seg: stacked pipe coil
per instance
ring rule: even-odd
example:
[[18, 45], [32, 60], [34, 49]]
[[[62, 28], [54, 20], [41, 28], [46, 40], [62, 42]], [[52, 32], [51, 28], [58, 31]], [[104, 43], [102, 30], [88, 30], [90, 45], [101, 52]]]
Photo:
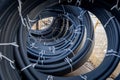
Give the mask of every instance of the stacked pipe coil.
[[[80, 80], [104, 80], [110, 76], [117, 66], [119, 62], [120, 58], [119, 54], [120, 48], [120, 31], [119, 24], [120, 18], [119, 11], [120, 9], [119, 4], [119, 0], [111, 1], [113, 0], [56, 0], [24, 0], [20, 1], [15, 0], [11, 1], [7, 0], [5, 1], [1, 1], [0, 6], [1, 6], [0, 11], [0, 44], [0, 59], [1, 57], [0, 66], [0, 72], [2, 80], [35, 80], [75, 80], [73, 79]], [[76, 76], [68, 77], [62, 77], [66, 74], [71, 72], [75, 70], [85, 63], [88, 59], [93, 49], [94, 43], [94, 30], [92, 22], [88, 12], [89, 11], [94, 14], [101, 22], [103, 26], [106, 33], [108, 42], [106, 55], [102, 63], [95, 69], [85, 74]], [[31, 29], [34, 24], [38, 25], [39, 20], [49, 17], [53, 17], [52, 24], [47, 28], [43, 30], [33, 30]], [[119, 76], [115, 79], [119, 80]]]

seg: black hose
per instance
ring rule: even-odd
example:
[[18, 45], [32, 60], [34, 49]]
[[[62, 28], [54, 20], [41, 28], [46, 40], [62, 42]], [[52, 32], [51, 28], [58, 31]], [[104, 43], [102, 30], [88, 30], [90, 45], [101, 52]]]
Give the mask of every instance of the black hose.
[[[26, 66], [30, 64], [30, 60], [29, 62], [26, 52], [27, 54], [27, 50], [23, 49], [25, 48], [24, 43], [18, 40], [19, 36], [16, 37], [15, 34], [19, 28], [21, 26], [17, 25], [20, 24], [20, 19], [16, 19], [18, 18], [18, 13], [15, 14], [13, 13], [18, 9], [14, 9], [14, 10], [10, 17], [8, 14], [9, 18], [5, 18], [8, 20], [6, 25], [3, 26], [5, 27], [0, 27], [3, 28], [1, 34], [1, 38], [0, 42], [9, 42], [14, 41], [15, 38], [15, 36], [17, 41], [20, 46], [19, 48], [15, 48], [15, 52], [13, 51], [13, 47], [6, 46], [0, 47], [0, 51], [5, 55], [9, 56], [9, 58], [14, 59], [18, 62], [15, 63], [17, 64], [16, 67], [18, 70], [12, 70], [11, 68], [6, 61], [1, 62], [2, 65], [0, 65], [1, 67], [1, 73], [3, 80], [16, 80], [20, 79], [39, 80], [45, 80], [49, 78], [47, 77], [51, 77], [50, 75], [46, 75], [36, 71], [33, 67], [30, 67], [22, 72], [20, 70]], [[112, 11], [110, 10], [112, 6], [111, 7], [110, 3], [107, 4], [106, 1], [103, 1], [97, 0], [93, 3], [87, 1], [89, 0], [84, 0], [86, 1], [82, 1], [82, 7], [90, 11], [94, 14], [96, 15], [103, 25], [105, 25], [104, 28], [106, 32], [108, 41], [108, 49], [107, 47], [108, 53], [111, 49], [116, 52], [118, 53], [111, 52], [111, 54], [115, 54], [118, 55], [119, 53], [119, 32], [120, 31], [119, 26], [119, 19], [118, 10]], [[75, 80], [73, 79], [80, 80], [84, 80], [82, 79], [86, 77], [82, 77], [85, 76], [90, 80], [104, 80], [108, 77], [110, 76], [110, 75], [114, 70], [119, 62], [119, 58], [115, 56], [106, 56], [105, 58], [99, 67], [92, 71], [81, 76], [67, 77], [59, 77], [51, 76], [55, 79], [53, 80]], [[23, 6], [24, 10], [23, 9], [24, 17], [28, 12], [29, 14], [30, 9], [31, 9], [39, 4], [40, 4], [40, 9], [45, 8], [43, 7], [48, 5], [49, 4], [54, 5], [59, 2], [57, 0], [49, 1], [51, 0], [43, 1], [43, 3], [39, 0], [34, 1], [30, 0], [32, 1], [25, 2]], [[83, 59], [79, 58], [82, 57], [86, 56], [87, 57], [84, 52], [83, 56], [79, 55], [74, 56], [77, 57], [71, 61], [75, 62], [70, 64], [75, 65], [80, 63], [78, 63], [81, 59], [83, 61], [88, 58], [81, 58]], [[72, 1], [71, 3], [65, 1], [61, 1], [61, 3], [73, 5], [77, 2], [76, 1]], [[66, 70], [70, 71], [70, 67], [69, 64], [67, 68], [66, 66]], [[91, 46], [84, 45], [83, 48], [86, 46], [87, 48], [91, 48]], [[91, 32], [91, 34], [92, 38], [89, 39], [93, 39], [93, 32]], [[91, 44], [93, 45], [90, 40], [88, 40], [89, 44]], [[3, 19], [2, 23], [0, 23], [0, 25], [5, 23]], [[66, 73], [67, 72], [63, 70], [62, 73]], [[87, 17], [83, 19], [89, 19], [89, 17]], [[105, 8], [106, 9], [110, 11], [111, 12], [106, 11]], [[108, 22], [109, 20], [109, 22], [106, 26], [106, 22]], [[9, 10], [5, 12], [9, 12], [10, 9], [7, 9]], [[9, 51], [12, 54], [8, 54]], [[98, 4], [99, 3], [98, 7], [96, 4]], [[13, 18], [13, 14], [15, 15], [14, 16]], [[24, 29], [21, 30], [25, 30], [25, 27]], [[88, 26], [87, 24], [86, 28]], [[8, 30], [7, 31], [7, 32], [4, 31]], [[68, 67], [69, 69], [69, 70], [67, 69]], [[22, 76], [22, 77], [20, 76], [21, 74]], [[8, 21], [11, 20], [10, 22]], [[22, 25], [21, 27], [23, 28]], [[83, 50], [82, 48], [81, 51]], [[109, 2], [111, 1], [107, 1]], [[107, 5], [105, 5], [106, 3]], [[105, 9], [103, 9], [104, 7]], [[86, 12], [85, 14], [87, 14]], [[9, 24], [9, 28], [8, 26]], [[22, 38], [21, 40], [23, 40]], [[66, 62], [65, 64], [67, 64]], [[27, 10], [29, 11], [26, 11]], [[6, 14], [7, 16], [7, 13]], [[115, 16], [117, 17], [114, 17]], [[88, 51], [89, 53], [89, 50]], [[87, 55], [87, 52], [86, 53]], [[12, 76], [13, 75], [15, 76]]]

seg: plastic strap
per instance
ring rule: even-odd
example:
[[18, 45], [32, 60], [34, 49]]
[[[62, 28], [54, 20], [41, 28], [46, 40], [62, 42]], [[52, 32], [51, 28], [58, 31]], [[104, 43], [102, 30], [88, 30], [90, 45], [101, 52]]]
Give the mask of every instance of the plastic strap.
[[54, 76], [50, 75], [49, 74], [46, 80], [54, 80]]
[[112, 17], [105, 23], [104, 28], [106, 28], [108, 24], [109, 24], [111, 20], [115, 18], [115, 16]]
[[80, 6], [82, 1], [83, 0], [77, 0], [75, 4], [76, 6]]
[[118, 5], [119, 5], [119, 0], [117, 0], [116, 4], [111, 8], [112, 11], [115, 7], [119, 12], [120, 9]]
[[7, 57], [3, 55], [2, 54], [0, 51], [0, 58], [2, 61], [2, 57], [3, 58], [8, 61], [9, 61], [10, 65], [14, 70], [16, 68], [13, 66], [14, 62], [15, 61], [13, 61]]
[[10, 43], [0, 43], [0, 46], [4, 46], [7, 45], [5, 46], [11, 45], [17, 47], [18, 47], [20, 46], [15, 43], [17, 42], [14, 42]]
[[113, 50], [113, 49], [109, 50], [108, 50], [106, 54], [107, 58], [109, 56], [115, 56], [119, 58], [120, 58], [120, 53], [118, 56], [117, 54], [118, 52]]
[[66, 59], [65, 57], [65, 61], [69, 64], [71, 68], [71, 73], [73, 70], [73, 68], [71, 62], [72, 64], [72, 59], [71, 59], [67, 57]]
[[87, 80], [87, 76], [85, 75], [80, 75], [80, 76], [82, 79]]

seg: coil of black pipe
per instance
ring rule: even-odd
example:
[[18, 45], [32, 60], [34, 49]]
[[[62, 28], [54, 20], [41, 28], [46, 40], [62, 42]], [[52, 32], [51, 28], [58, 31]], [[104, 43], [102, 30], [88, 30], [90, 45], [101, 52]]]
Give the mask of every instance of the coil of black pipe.
[[[53, 55], [50, 55], [48, 54], [49, 55], [44, 57], [47, 58], [48, 57], [49, 59], [49, 56], [52, 57], [52, 58], [45, 61], [44, 59], [44, 64], [43, 62], [44, 66], [42, 65], [39, 66], [43, 69], [39, 71], [42, 72], [44, 69], [46, 73], [47, 72], [50, 70], [49, 74], [50, 73], [56, 75], [57, 75], [57, 73], [55, 73], [53, 69], [56, 69], [56, 71], [58, 67], [58, 69], [59, 74], [58, 72], [59, 75], [63, 74], [62, 75], [68, 72], [72, 70], [69, 70], [69, 68], [67, 72], [67, 69], [66, 72], [63, 71], [66, 69], [63, 67], [62, 68], [64, 69], [62, 70], [63, 69], [60, 70], [59, 66], [61, 66], [63, 65], [62, 62], [65, 64], [67, 63], [63, 60], [67, 57], [67, 54], [69, 57], [69, 53], [70, 54], [72, 57], [75, 53], [74, 54], [70, 52], [68, 51], [70, 50], [66, 51], [65, 50], [68, 49], [66, 47], [68, 46], [69, 40], [67, 44], [65, 43], [64, 43], [64, 47], [62, 44], [62, 49], [60, 48], [57, 49], [60, 51], [62, 51], [62, 52], [56, 52], [58, 53], [54, 55], [55, 57], [54, 59]], [[74, 47], [73, 44], [71, 49], [70, 47], [71, 50], [75, 48], [76, 48], [76, 45], [78, 50], [80, 48], [77, 46], [79, 42], [80, 45], [81, 41], [81, 39], [79, 36], [77, 42], [76, 41]], [[92, 31], [94, 29], [90, 30], [90, 31], [88, 30], [87, 30], [88, 32], [87, 33], [87, 35], [88, 37], [90, 33], [89, 32]], [[70, 37], [75, 38], [74, 37], [77, 39], [77, 36], [74, 36], [72, 37], [72, 35], [70, 35]], [[37, 59], [34, 60], [30, 60], [33, 62], [37, 62], [35, 60]], [[64, 38], [63, 41], [61, 38], [62, 41], [60, 42], [62, 42], [65, 40], [65, 41], [66, 43], [67, 38], [66, 41]], [[91, 42], [87, 44], [88, 45], [92, 44], [91, 43]], [[33, 56], [32, 54], [32, 59], [34, 59]], [[76, 29], [80, 27], [76, 26], [77, 28]], [[76, 68], [78, 66], [76, 65], [75, 65]], [[61, 43], [57, 43], [58, 45]], [[68, 33], [66, 34], [70, 34], [71, 33]], [[85, 52], [81, 54], [83, 54], [86, 52], [84, 51]], [[79, 55], [81, 55], [80, 52]], [[60, 55], [60, 56], [57, 55], [61, 54]], [[84, 63], [82, 62], [81, 62], [79, 63]], [[60, 65], [57, 64], [60, 63]], [[38, 68], [37, 65], [36, 68]], [[44, 67], [45, 65], [46, 67], [47, 68]], [[45, 54], [46, 55], [47, 55], [47, 53]], [[54, 65], [53, 67], [51, 66]], [[87, 21], [86, 19], [85, 21]], [[88, 29], [90, 28], [86, 28]], [[73, 28], [72, 30], [74, 30]], [[73, 31], [72, 33], [74, 33]], [[90, 38], [92, 38], [91, 36]], [[89, 49], [91, 49], [90, 47]], [[65, 51], [63, 52], [63, 50]], [[68, 64], [67, 66], [69, 66]], [[74, 65], [73, 68], [74, 69]], [[61, 73], [63, 72], [65, 73]], [[89, 50], [88, 51], [89, 53]]]
[[[90, 11], [94, 14], [95, 14], [104, 26], [106, 23], [111, 17], [116, 16], [111, 20], [111, 24], [110, 22], [105, 29], [107, 35], [108, 41], [108, 50], [112, 49], [117, 52], [116, 55], [119, 55], [119, 30], [119, 11], [116, 9], [110, 10], [116, 3], [112, 3], [112, 1], [95, 0], [93, 3], [88, 1], [89, 0], [85, 0], [83, 1], [82, 2], [82, 7]], [[31, 67], [27, 69], [21, 73], [21, 71], [17, 70], [12, 70], [8, 63], [7, 62], [3, 60], [0, 66], [1, 66], [1, 73], [3, 80], [16, 80], [21, 79], [40, 80], [44, 80], [48, 79], [48, 75], [41, 74], [34, 70], [35, 69]], [[92, 71], [88, 73], [83, 75], [83, 76], [85, 75], [90, 80], [103, 80], [107, 78], [112, 72], [116, 67], [119, 62], [119, 58], [115, 56], [108, 56], [110, 57], [105, 57], [104, 61], [102, 63], [99, 67]], [[15, 27], [13, 28], [7, 27], [8, 25], [10, 26], [17, 25], [17, 23], [12, 24], [13, 22], [6, 23], [6, 18], [9, 22], [9, 20], [13, 20], [11, 18], [12, 14], [10, 15], [9, 16], [10, 9], [13, 11], [13, 15], [15, 10], [16, 11], [18, 9], [11, 9], [13, 8], [11, 4], [11, 8], [7, 10], [6, 11], [1, 17], [3, 19], [1, 23], [0, 24], [1, 25], [0, 27], [2, 30], [0, 36], [1, 34], [1, 38], [0, 42], [9, 42], [14, 41], [14, 38], [16, 31], [13, 31], [17, 29]], [[27, 59], [27, 55], [23, 56], [18, 56], [17, 55], [14, 57], [17, 51], [20, 55], [23, 53], [21, 52], [20, 54], [15, 47], [16, 51], [16, 52], [13, 51], [13, 47], [8, 46], [0, 47], [0, 51], [5, 55], [10, 57], [9, 58], [13, 59], [16, 57], [17, 57], [18, 62], [15, 64], [19, 65], [20, 68], [22, 68], [28, 65], [29, 65], [30, 62]], [[41, 3], [41, 7], [42, 9], [44, 4], [46, 4], [45, 5], [54, 3], [53, 5], [58, 3], [58, 1], [56, 0], [50, 1], [38, 1], [40, 0], [32, 1], [33, 0], [26, 2], [24, 4], [25, 8], [27, 5], [25, 4], [29, 4], [33, 5], [35, 1], [35, 3], [36, 5], [40, 3]], [[74, 80], [74, 79], [78, 80], [82, 80], [83, 78], [79, 76], [71, 77], [55, 77], [54, 75], [54, 80]], [[69, 2], [63, 1], [61, 0], [60, 4], [64, 3], [65, 5], [68, 4], [73, 5], [77, 2], [75, 1]], [[25, 78], [20, 78], [20, 77], [19, 73], [23, 74]], [[24, 50], [24, 47], [19, 47], [22, 48], [20, 51]], [[8, 15], [10, 19], [4, 17]], [[4, 27], [1, 26], [4, 25]], [[4, 31], [8, 30], [7, 31], [7, 32]], [[22, 59], [23, 57], [24, 59], [24, 60]], [[12, 18], [14, 19], [13, 16]], [[15, 3], [17, 3], [16, 1]], [[107, 9], [108, 11], [106, 11]], [[109, 10], [110, 12], [108, 12]], [[43, 2], [43, 5], [42, 3]], [[15, 5], [14, 6], [15, 8]], [[17, 8], [17, 5], [16, 6]], [[103, 9], [104, 8], [106, 9]], [[9, 54], [10, 53], [12, 54]], [[8, 77], [5, 77], [6, 76]]]

